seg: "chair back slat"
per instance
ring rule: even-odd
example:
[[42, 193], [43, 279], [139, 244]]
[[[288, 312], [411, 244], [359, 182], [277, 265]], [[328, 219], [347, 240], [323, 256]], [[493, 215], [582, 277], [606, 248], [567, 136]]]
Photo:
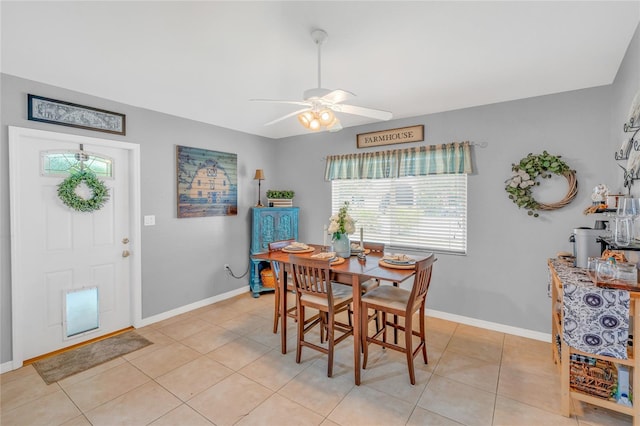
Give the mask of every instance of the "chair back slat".
[[[282, 251], [283, 248], [286, 247], [295, 241], [295, 239], [289, 239], [285, 240], [281, 240], [268, 243], [268, 247], [270, 252], [277, 251]], [[271, 266], [275, 277], [277, 281], [279, 278], [280, 267], [278, 262], [271, 262]]]
[[328, 297], [329, 303], [333, 301], [331, 289], [330, 272], [329, 260], [313, 259], [290, 255], [289, 259], [292, 269], [294, 283], [296, 290], [303, 294], [319, 296], [324, 297]]
[[432, 252], [430, 256], [420, 261], [416, 262], [415, 267], [415, 272], [414, 281], [408, 304], [408, 309], [415, 309], [426, 297], [430, 284], [432, 273], [433, 263], [437, 260]]
[[270, 253], [272, 251], [280, 251], [285, 247], [296, 241], [293, 239], [288, 239], [286, 240], [282, 240], [271, 242], [268, 245]]

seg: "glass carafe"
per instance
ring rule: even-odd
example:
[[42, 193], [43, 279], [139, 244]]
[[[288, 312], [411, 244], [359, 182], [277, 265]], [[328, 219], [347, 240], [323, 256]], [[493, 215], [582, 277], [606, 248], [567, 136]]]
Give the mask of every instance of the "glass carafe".
[[620, 216], [615, 218], [614, 237], [615, 245], [623, 247], [629, 246], [633, 238], [633, 218], [629, 216]]

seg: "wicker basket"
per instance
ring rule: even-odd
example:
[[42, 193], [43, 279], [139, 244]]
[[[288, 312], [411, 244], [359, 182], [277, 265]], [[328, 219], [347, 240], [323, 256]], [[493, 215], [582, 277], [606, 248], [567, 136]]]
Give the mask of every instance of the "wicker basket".
[[263, 284], [263, 287], [271, 288], [275, 288], [276, 284], [276, 283], [272, 269], [268, 268], [265, 268], [260, 272], [262, 284]]
[[586, 360], [586, 362], [571, 360], [570, 367], [570, 384], [571, 388], [587, 394], [605, 399], [610, 399], [615, 389], [617, 378], [616, 369], [612, 362], [596, 359], [594, 365]]

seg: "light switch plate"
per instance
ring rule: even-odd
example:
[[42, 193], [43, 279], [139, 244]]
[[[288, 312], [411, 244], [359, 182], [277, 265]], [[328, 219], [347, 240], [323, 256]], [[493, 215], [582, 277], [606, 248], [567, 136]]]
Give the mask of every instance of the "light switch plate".
[[144, 218], [144, 226], [154, 226], [155, 224], [155, 215], [145, 215]]

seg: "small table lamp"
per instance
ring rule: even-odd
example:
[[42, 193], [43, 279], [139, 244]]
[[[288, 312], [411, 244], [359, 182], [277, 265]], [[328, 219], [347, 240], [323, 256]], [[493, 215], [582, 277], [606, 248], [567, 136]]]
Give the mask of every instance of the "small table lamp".
[[256, 169], [255, 173], [254, 180], [258, 180], [258, 202], [255, 207], [264, 207], [262, 203], [261, 202], [261, 180], [265, 179], [264, 173], [262, 169]]

